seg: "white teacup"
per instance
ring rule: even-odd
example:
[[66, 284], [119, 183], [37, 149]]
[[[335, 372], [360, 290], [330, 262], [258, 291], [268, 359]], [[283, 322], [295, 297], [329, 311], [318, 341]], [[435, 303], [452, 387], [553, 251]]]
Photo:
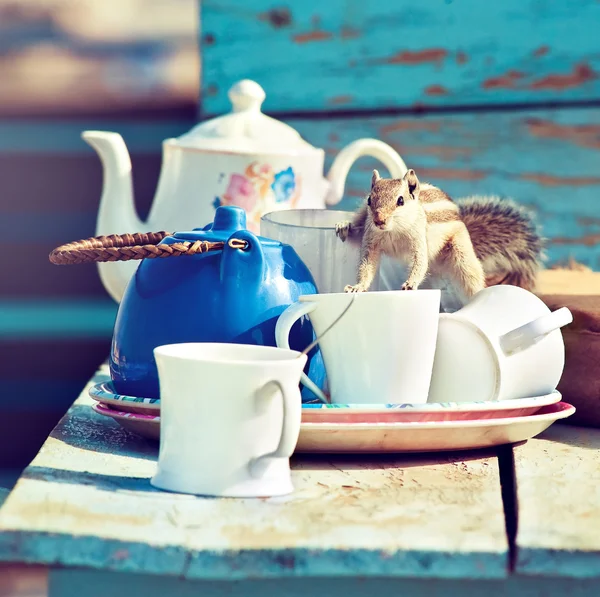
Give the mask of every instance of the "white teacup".
[[157, 471], [150, 483], [157, 488], [182, 493], [227, 497], [264, 497], [288, 494], [293, 491], [289, 462], [299, 437], [301, 414], [300, 375], [308, 357], [298, 352], [273, 347], [218, 343], [183, 343], [157, 347], [154, 351], [159, 377], [161, 405], [160, 447]]
[[436, 351], [428, 402], [456, 402], [493, 401], [545, 395], [555, 390], [562, 375], [565, 359], [564, 344], [560, 328], [572, 321], [572, 313], [565, 307], [552, 312], [538, 296], [522, 288], [509, 285], [499, 285], [486, 288], [475, 295], [467, 305], [454, 313], [440, 315]]
[[386, 403], [425, 403], [427, 399], [435, 351], [441, 291], [437, 289], [425, 290], [365, 292], [356, 294], [338, 293], [305, 295], [283, 312], [278, 319], [275, 332], [277, 345], [289, 349], [289, 333], [294, 323], [307, 313], [318, 338], [340, 316], [354, 295], [355, 300], [347, 312], [319, 342], [327, 374], [330, 399], [303, 373], [299, 379], [323, 401], [335, 403], [381, 404]]

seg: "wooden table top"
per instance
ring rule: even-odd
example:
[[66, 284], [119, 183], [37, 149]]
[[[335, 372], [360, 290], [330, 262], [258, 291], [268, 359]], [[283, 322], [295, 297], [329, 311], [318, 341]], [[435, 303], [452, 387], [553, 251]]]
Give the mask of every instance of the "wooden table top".
[[0, 562], [88, 568], [105, 571], [126, 571], [193, 579], [256, 579], [336, 576], [459, 579], [503, 579], [513, 574], [600, 578], [600, 431], [556, 424], [541, 436], [518, 446], [493, 450], [434, 455], [333, 456], [329, 455], [296, 456], [292, 460], [295, 491], [291, 496], [263, 499], [217, 499], [167, 493], [153, 488], [149, 481], [156, 467], [157, 444], [126, 431], [115, 422], [92, 412], [88, 386], [108, 377], [104, 366], [94, 377], [47, 440], [0, 510]]

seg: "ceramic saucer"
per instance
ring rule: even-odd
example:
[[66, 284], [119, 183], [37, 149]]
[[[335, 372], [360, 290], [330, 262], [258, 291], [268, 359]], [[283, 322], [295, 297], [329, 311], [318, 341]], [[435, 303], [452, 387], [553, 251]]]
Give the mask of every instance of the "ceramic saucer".
[[151, 414], [142, 414], [117, 410], [101, 403], [92, 405], [92, 409], [99, 414], [112, 418], [123, 427], [146, 438], [159, 440], [160, 436], [160, 416]]
[[[557, 403], [563, 398], [557, 390], [547, 395], [496, 402], [454, 402], [415, 404], [411, 403], [383, 404], [326, 404], [320, 402], [302, 403], [302, 423], [361, 423], [423, 422], [490, 419], [523, 416], [533, 414], [545, 406]], [[96, 401], [118, 411], [145, 414], [160, 415], [160, 399], [127, 396], [115, 393], [111, 380], [93, 385], [88, 394]]]
[[[325, 423], [302, 423], [296, 452], [352, 453], [369, 452], [430, 452], [484, 448], [528, 440], [542, 432], [557, 420], [566, 418], [574, 414], [576, 408], [565, 402], [559, 402], [541, 408], [536, 414], [531, 415], [483, 420], [418, 422], [329, 424]], [[91, 406], [98, 414], [112, 418], [122, 426], [144, 437], [155, 440], [160, 439], [160, 416], [148, 415], [118, 411], [101, 404]]]
[[557, 420], [567, 418], [575, 412], [575, 407], [565, 402], [561, 402], [541, 408], [535, 415], [484, 420], [454, 421], [444, 421], [420, 423], [358, 423], [342, 424], [302, 423], [301, 430], [296, 452], [354, 453], [369, 452], [431, 452], [473, 449], [516, 443], [530, 439], [541, 433]]
[[156, 398], [147, 398], [127, 396], [115, 393], [112, 381], [108, 381], [93, 385], [89, 391], [90, 397], [96, 401], [113, 407], [119, 411], [144, 414], [159, 414], [160, 410], [160, 399]]
[[519, 417], [533, 414], [543, 407], [560, 402], [562, 396], [557, 390], [547, 395], [502, 401], [429, 403], [419, 404], [341, 404], [307, 403], [302, 405], [302, 423], [377, 423], [410, 422], [422, 423], [436, 421], [460, 421]]

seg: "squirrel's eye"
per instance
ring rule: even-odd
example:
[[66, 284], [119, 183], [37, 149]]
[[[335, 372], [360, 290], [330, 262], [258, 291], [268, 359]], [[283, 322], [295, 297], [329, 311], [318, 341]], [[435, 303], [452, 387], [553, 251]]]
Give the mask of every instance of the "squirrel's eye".
[[404, 200], [402, 196], [400, 196], [397, 201], [397, 205], [399, 206], [403, 206], [404, 204]]
[[367, 203], [370, 207], [371, 203], [371, 197], [369, 196], [367, 200]]

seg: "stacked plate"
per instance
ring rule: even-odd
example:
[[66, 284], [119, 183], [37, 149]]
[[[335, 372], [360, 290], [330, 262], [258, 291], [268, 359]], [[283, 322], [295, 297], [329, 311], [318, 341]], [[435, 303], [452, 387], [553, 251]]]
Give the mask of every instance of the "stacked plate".
[[[310, 403], [303, 404], [301, 429], [296, 452], [426, 452], [482, 448], [525, 441], [539, 434], [556, 421], [570, 416], [576, 411], [573, 406], [561, 400], [561, 394], [556, 391], [547, 395], [496, 402], [479, 402], [375, 405]], [[112, 418], [124, 427], [147, 438], [158, 440], [160, 436], [160, 400], [119, 395], [115, 393], [111, 382], [103, 382], [90, 388], [90, 396], [97, 402], [93, 407], [98, 414]]]

